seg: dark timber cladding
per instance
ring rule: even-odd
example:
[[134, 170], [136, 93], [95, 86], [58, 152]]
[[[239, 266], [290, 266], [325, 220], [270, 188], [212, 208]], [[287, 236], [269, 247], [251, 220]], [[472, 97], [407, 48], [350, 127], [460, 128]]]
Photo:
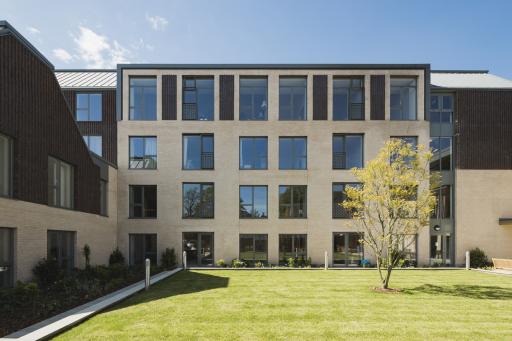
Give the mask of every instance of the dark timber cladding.
[[14, 164], [13, 193], [14, 198], [40, 204], [48, 204], [48, 155], [52, 156], [74, 165], [74, 205], [76, 210], [99, 214], [100, 208], [100, 170], [93, 162], [74, 120], [51, 67], [46, 64], [11, 34], [0, 36], [0, 132], [14, 139]]
[[220, 120], [234, 120], [234, 75], [220, 75], [219, 80], [220, 84], [219, 88], [220, 94], [219, 92], [220, 98]]
[[455, 125], [456, 147], [456, 167], [463, 169], [512, 169], [512, 90], [457, 90], [456, 95]]
[[70, 90], [63, 90], [63, 93], [69, 105], [73, 115], [76, 115], [76, 93], [101, 93], [102, 97], [102, 122], [90, 121], [83, 121], [77, 122], [77, 123], [83, 136], [84, 135], [102, 136], [102, 148], [103, 158], [113, 164], [117, 164], [117, 131], [116, 108], [116, 90], [88, 90], [84, 91]]
[[370, 118], [372, 120], [385, 120], [385, 75], [372, 75], [370, 81], [370, 109], [371, 107]]
[[314, 75], [313, 78], [313, 120], [327, 120], [327, 104], [328, 100], [327, 89], [327, 75]]
[[177, 75], [162, 75], [162, 120], [177, 120]]

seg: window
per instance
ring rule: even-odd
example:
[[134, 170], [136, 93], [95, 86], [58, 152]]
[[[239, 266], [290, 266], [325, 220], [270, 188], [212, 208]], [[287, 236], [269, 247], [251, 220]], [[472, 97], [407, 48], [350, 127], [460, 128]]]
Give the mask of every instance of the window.
[[108, 182], [104, 180], [100, 180], [100, 214], [104, 216], [108, 216]]
[[14, 230], [9, 228], [0, 228], [0, 288], [9, 287], [13, 285], [14, 279]]
[[361, 239], [361, 235], [356, 232], [334, 232], [333, 235], [333, 266], [360, 266], [363, 258], [363, 247], [359, 240]]
[[61, 269], [70, 270], [74, 268], [75, 264], [75, 232], [69, 231], [64, 231], [48, 230], [47, 235], [47, 258], [57, 261], [58, 265]]
[[430, 240], [430, 252], [431, 264], [441, 264], [450, 265], [452, 257], [453, 257], [452, 252], [452, 240], [450, 234], [431, 235]]
[[303, 234], [279, 234], [279, 264], [287, 264], [289, 258], [299, 259], [305, 261], [307, 258], [307, 235]]
[[0, 134], [0, 196], [9, 197], [12, 195], [12, 180], [13, 158], [13, 152], [12, 154], [13, 146], [12, 139], [4, 135]]
[[65, 162], [49, 156], [48, 161], [48, 167], [49, 171], [48, 176], [48, 204], [52, 206], [67, 208], [73, 208], [74, 178], [74, 171], [73, 166]]
[[267, 93], [267, 78], [247, 77], [240, 77], [240, 100], [239, 105], [240, 115], [239, 120], [267, 120], [267, 110], [268, 106]]
[[239, 169], [267, 169], [267, 159], [268, 141], [267, 137], [241, 137], [239, 142], [240, 146], [239, 148], [240, 152]]
[[431, 123], [448, 123], [448, 124], [453, 122], [454, 100], [453, 95], [431, 95], [430, 112], [430, 117], [429, 119]]
[[430, 171], [448, 171], [452, 169], [452, 137], [432, 137], [431, 139], [430, 146], [433, 152], [433, 156], [430, 162]]
[[433, 190], [436, 198], [436, 204], [432, 213], [431, 217], [437, 219], [447, 219], [451, 218], [451, 186], [447, 185], [443, 185], [438, 188]]
[[349, 187], [354, 187], [358, 188], [362, 185], [358, 183], [333, 183], [332, 188], [333, 211], [332, 216], [334, 218], [348, 218], [348, 219], [352, 218], [351, 212], [346, 210], [341, 204], [346, 200], [347, 200], [347, 196], [345, 190]]
[[85, 142], [89, 150], [94, 153], [100, 156], [102, 156], [102, 136], [89, 136], [85, 135], [87, 136], [83, 136]]
[[391, 112], [391, 120], [417, 120], [417, 96], [416, 79], [412, 78], [391, 78], [391, 92], [390, 96]]
[[267, 186], [240, 186], [239, 193], [240, 191], [240, 207], [239, 218], [267, 218], [268, 203], [267, 202], [268, 199]]
[[355, 167], [359, 168], [363, 167], [363, 135], [334, 134], [333, 137], [333, 169], [350, 169]]
[[95, 93], [76, 93], [76, 111], [75, 116], [77, 121], [102, 121], [102, 95]]
[[187, 134], [183, 136], [183, 169], [189, 170], [208, 169], [214, 169], [214, 136], [211, 134]]
[[150, 259], [152, 265], [157, 265], [157, 234], [129, 234], [129, 262], [130, 266], [144, 265], [146, 259]]
[[[414, 136], [392, 136], [391, 139], [396, 139], [400, 140], [403, 144], [409, 144], [414, 148], [412, 149], [416, 150], [418, 137]], [[414, 157], [410, 156], [412, 157], [403, 157], [404, 161], [407, 166], [410, 166], [412, 161], [413, 161]], [[397, 159], [398, 155], [394, 154], [390, 156], [390, 160], [393, 162]]]
[[407, 263], [403, 265], [413, 266], [416, 266], [417, 262], [417, 236], [418, 235], [414, 234], [403, 235], [401, 250], [403, 253], [403, 258]]
[[254, 263], [259, 262], [266, 263], [268, 258], [268, 236], [265, 234], [241, 234], [240, 237], [239, 259], [243, 260], [243, 261], [253, 265]]
[[307, 77], [281, 77], [279, 83], [280, 88], [279, 97], [279, 120], [306, 120], [307, 106]]
[[364, 120], [364, 97], [363, 78], [333, 78], [333, 120]]
[[129, 185], [129, 218], [157, 218], [157, 185]]
[[279, 218], [307, 218], [307, 186], [303, 185], [283, 185], [279, 187]]
[[156, 77], [130, 77], [129, 81], [130, 83], [129, 115], [130, 120], [156, 120]]
[[129, 164], [130, 169], [157, 169], [157, 137], [138, 137], [130, 136], [129, 141], [130, 145], [129, 150], [130, 157]]
[[307, 169], [307, 137], [279, 137], [279, 169]]
[[183, 120], [207, 120], [209, 121], [214, 120], [214, 81], [213, 77], [183, 77], [183, 106], [182, 110], [183, 114]]
[[183, 218], [214, 218], [214, 183], [183, 183]]

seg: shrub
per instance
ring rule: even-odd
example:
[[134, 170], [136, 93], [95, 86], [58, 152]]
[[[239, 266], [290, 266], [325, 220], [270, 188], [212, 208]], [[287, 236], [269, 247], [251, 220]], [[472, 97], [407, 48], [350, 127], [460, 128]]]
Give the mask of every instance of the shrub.
[[258, 268], [264, 268], [264, 263], [260, 261], [259, 261], [255, 263], [255, 267]]
[[231, 266], [234, 268], [241, 268], [246, 267], [246, 263], [241, 260], [237, 259], [233, 259], [231, 263]]
[[312, 265], [312, 261], [311, 257], [308, 257], [305, 263], [306, 268], [307, 267], [311, 267]]
[[114, 264], [113, 264], [108, 267], [109, 273], [110, 278], [127, 278], [129, 274], [129, 267], [122, 263], [116, 263]]
[[164, 252], [162, 253], [161, 258], [161, 266], [166, 269], [170, 269], [175, 267], [177, 263], [176, 260], [176, 256], [174, 248], [168, 249], [170, 248], [166, 248]]
[[36, 265], [33, 269], [33, 273], [38, 283], [41, 288], [46, 288], [50, 286], [56, 282], [62, 275], [62, 271], [59, 267], [57, 261], [53, 259], [41, 259]]
[[227, 265], [224, 259], [219, 259], [216, 263], [217, 266], [220, 267], [227, 267]]
[[477, 248], [470, 250], [470, 266], [473, 268], [480, 268], [485, 267], [489, 265], [489, 261], [484, 251], [478, 248]]
[[301, 255], [297, 260], [297, 266], [299, 267], [303, 267], [305, 266], [305, 262], [306, 262], [303, 255]]
[[88, 244], [85, 244], [83, 248], [83, 253], [85, 260], [85, 264], [86, 268], [89, 268], [90, 266], [90, 260], [91, 250]]
[[117, 264], [125, 264], [125, 259], [121, 251], [117, 248], [111, 253], [111, 254], [109, 258], [109, 263], [110, 265]]
[[295, 258], [291, 257], [289, 259], [288, 257], [287, 263], [288, 267], [292, 267], [290, 268], [296, 267], [296, 262]]

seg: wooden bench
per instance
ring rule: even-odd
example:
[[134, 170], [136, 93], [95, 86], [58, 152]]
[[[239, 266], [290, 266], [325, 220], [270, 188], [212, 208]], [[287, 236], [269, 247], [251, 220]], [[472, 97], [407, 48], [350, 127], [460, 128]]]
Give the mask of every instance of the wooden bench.
[[512, 259], [502, 259], [492, 258], [492, 260], [493, 264], [496, 269], [501, 269], [512, 270]]

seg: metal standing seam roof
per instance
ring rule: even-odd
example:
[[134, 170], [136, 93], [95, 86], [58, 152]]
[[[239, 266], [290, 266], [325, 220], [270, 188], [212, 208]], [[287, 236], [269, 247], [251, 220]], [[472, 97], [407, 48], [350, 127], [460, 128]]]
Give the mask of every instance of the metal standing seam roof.
[[468, 88], [483, 89], [512, 89], [512, 81], [486, 72], [437, 72], [433, 71], [431, 74], [431, 85], [436, 87], [456, 89]]
[[59, 70], [54, 72], [61, 88], [116, 88], [117, 80], [117, 74], [115, 70], [109, 71], [110, 70], [72, 71]]

